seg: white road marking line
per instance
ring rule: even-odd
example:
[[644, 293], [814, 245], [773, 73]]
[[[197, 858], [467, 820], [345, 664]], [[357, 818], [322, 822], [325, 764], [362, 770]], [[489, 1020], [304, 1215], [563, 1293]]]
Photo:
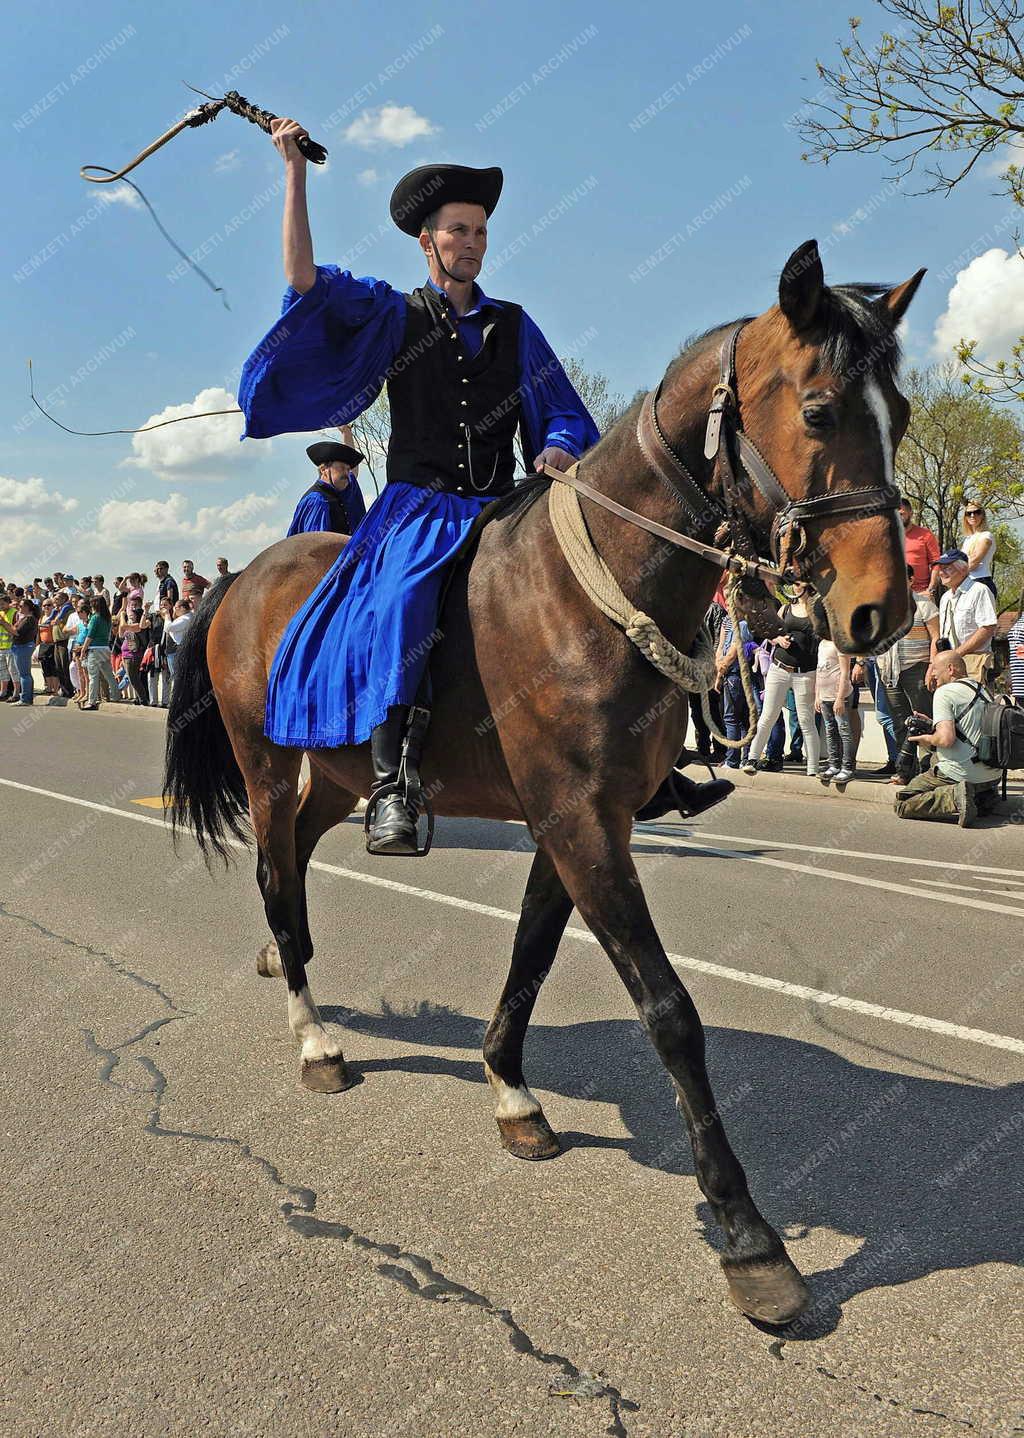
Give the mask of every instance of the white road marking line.
[[[919, 884], [966, 891], [974, 893], [987, 893], [1000, 895], [1024, 903], [1024, 892], [1018, 893], [1011, 890], [988, 888], [980, 879], [977, 883], [970, 885], [951, 884], [941, 880], [934, 880], [912, 877], [911, 882]], [[992, 876], [985, 876], [989, 883]]]
[[[669, 961], [677, 968], [791, 997], [968, 1042], [1024, 1055], [1024, 1039], [1001, 1035], [788, 982], [759, 973], [730, 968], [711, 962], [669, 953]], [[319, 871], [517, 924], [519, 913], [406, 884], [392, 879], [313, 860], [309, 866]], [[1, 778], [0, 785], [144, 824], [157, 826], [167, 832], [168, 826], [165, 820]], [[567, 936], [595, 945], [598, 941], [589, 930], [569, 926], [565, 932]], [[245, 850], [245, 846], [232, 840], [230, 846]], [[725, 852], [728, 857], [744, 857]]]
[[[714, 833], [696, 829], [692, 835], [720, 842], [739, 843], [782, 849], [824, 854], [833, 857], [850, 857], [894, 863], [961, 871], [973, 874], [984, 874], [988, 877], [995, 875], [1022, 882], [1021, 869], [1008, 869], [949, 861], [938, 860], [803, 844], [779, 840]], [[637, 832], [647, 833], [646, 826], [637, 826]]]
[[764, 857], [737, 849], [718, 848], [692, 839], [672, 838], [645, 832], [644, 839], [664, 847], [688, 849], [719, 857], [738, 860], [775, 868], [911, 896], [933, 902], [1021, 916], [1021, 909], [1012, 906], [943, 892], [924, 892], [905, 883], [899, 883], [817, 866]]

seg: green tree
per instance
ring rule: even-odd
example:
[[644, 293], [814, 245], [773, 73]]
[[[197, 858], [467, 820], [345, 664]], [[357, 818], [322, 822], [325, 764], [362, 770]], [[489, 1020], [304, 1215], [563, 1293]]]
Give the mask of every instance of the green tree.
[[567, 375], [595, 422], [600, 433], [604, 434], [610, 426], [624, 411], [626, 403], [622, 394], [612, 391], [608, 377], [600, 372], [588, 370], [576, 357], [564, 357], [560, 360]]
[[[1024, 168], [1013, 161], [1024, 135], [1024, 0], [959, 0], [955, 5], [927, 0], [876, 0], [879, 9], [895, 23], [872, 46], [861, 38], [861, 19], [851, 17], [849, 37], [833, 64], [816, 64], [823, 87], [809, 102], [799, 130], [810, 148], [804, 158], [827, 163], [840, 153], [885, 153], [896, 176], [921, 175], [924, 193], [949, 193], [971, 173], [978, 161], [1010, 143], [1000, 187], [1015, 205], [1024, 207]], [[1024, 336], [1013, 346], [1009, 358], [990, 362], [977, 355], [977, 341], [965, 335], [956, 350], [968, 371], [968, 381], [978, 393], [1013, 399], [1024, 397]]]
[[999, 608], [1019, 608], [1024, 586], [1024, 542], [1019, 532], [1004, 522], [993, 525], [993, 533], [996, 540], [996, 570], [999, 595]]
[[389, 403], [385, 386], [373, 402], [352, 424], [353, 435], [360, 450], [366, 457], [366, 467], [378, 495], [383, 481], [385, 461], [391, 428]]
[[[962, 538], [960, 515], [965, 497], [978, 500], [986, 509], [993, 525], [1024, 514], [1024, 431], [1010, 412], [995, 405], [990, 398], [965, 388], [959, 380], [957, 366], [952, 362], [923, 371], [911, 370], [904, 377], [903, 388], [913, 408], [909, 426], [896, 454], [896, 475], [901, 491], [909, 497], [919, 521], [933, 530], [943, 550]], [[1008, 538], [997, 549], [997, 558], [1003, 558], [1000, 548], [1012, 560]], [[1012, 538], [1013, 530], [1003, 529], [1005, 534]]]

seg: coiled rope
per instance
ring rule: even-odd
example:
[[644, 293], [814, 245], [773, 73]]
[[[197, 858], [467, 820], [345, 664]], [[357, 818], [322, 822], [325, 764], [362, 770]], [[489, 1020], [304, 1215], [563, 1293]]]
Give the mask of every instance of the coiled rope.
[[548, 508], [553, 530], [573, 575], [593, 603], [625, 633], [653, 667], [681, 689], [700, 694], [703, 717], [715, 739], [730, 749], [740, 749], [753, 741], [759, 718], [749, 661], [742, 642], [736, 598], [738, 579], [728, 574], [725, 587], [726, 606], [733, 626], [741, 681], [751, 723], [742, 739], [731, 739], [719, 733], [711, 715], [708, 694], [715, 677], [714, 651], [710, 633], [702, 626], [693, 656], [683, 653], [666, 637], [651, 617], [633, 605], [594, 546], [583, 515], [578, 493], [567, 484], [554, 481], [549, 489]]

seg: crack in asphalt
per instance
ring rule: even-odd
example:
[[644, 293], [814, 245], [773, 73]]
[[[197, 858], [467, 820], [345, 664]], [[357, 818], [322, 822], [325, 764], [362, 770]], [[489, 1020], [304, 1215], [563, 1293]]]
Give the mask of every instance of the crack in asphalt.
[[912, 1404], [904, 1400], [881, 1395], [870, 1387], [857, 1382], [848, 1376], [837, 1373], [818, 1363], [810, 1364], [795, 1358], [788, 1358], [782, 1353], [787, 1340], [777, 1339], [768, 1345], [768, 1352], [775, 1359], [815, 1373], [837, 1383], [850, 1387], [879, 1403], [919, 1416], [934, 1416], [972, 1431], [976, 1425], [969, 1420], [958, 1418], [946, 1412]]
[[341, 1222], [316, 1217], [316, 1190], [287, 1183], [271, 1160], [255, 1152], [248, 1143], [230, 1136], [166, 1127], [161, 1118], [168, 1085], [167, 1076], [147, 1054], [131, 1055], [151, 1080], [147, 1088], [138, 1088], [113, 1076], [125, 1052], [169, 1024], [195, 1015], [193, 1011], [181, 1009], [159, 984], [140, 975], [105, 952], [54, 931], [0, 903], [0, 915], [21, 922], [63, 946], [102, 961], [113, 973], [155, 994], [172, 1012], [148, 1023], [134, 1035], [111, 1048], [101, 1044], [93, 1030], [81, 1028], [89, 1053], [100, 1059], [99, 1083], [154, 1100], [143, 1128], [155, 1137], [183, 1139], [232, 1149], [257, 1167], [270, 1184], [284, 1195], [277, 1206], [288, 1228], [301, 1237], [336, 1241], [361, 1256], [372, 1255], [388, 1261], [372, 1262], [376, 1271], [418, 1297], [435, 1303], [460, 1303], [476, 1309], [505, 1328], [514, 1352], [558, 1370], [564, 1381], [549, 1388], [549, 1396], [607, 1400], [611, 1421], [605, 1431], [609, 1438], [629, 1438], [623, 1415], [639, 1410], [639, 1404], [625, 1397], [598, 1374], [577, 1368], [566, 1356], [540, 1349], [507, 1309], [498, 1308], [487, 1296], [446, 1277], [425, 1257], [394, 1244], [374, 1241]]

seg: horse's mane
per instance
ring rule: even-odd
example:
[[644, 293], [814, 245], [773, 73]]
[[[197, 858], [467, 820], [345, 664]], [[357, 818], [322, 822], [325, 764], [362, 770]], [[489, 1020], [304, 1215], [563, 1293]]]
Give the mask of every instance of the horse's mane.
[[[861, 282], [824, 288], [820, 312], [824, 333], [820, 345], [823, 358], [836, 373], [854, 372], [860, 375], [879, 373], [894, 377], [900, 361], [900, 343], [886, 313], [876, 308], [875, 301], [891, 289], [890, 285], [873, 282]], [[666, 373], [666, 382], [677, 368], [692, 361], [708, 342], [739, 321], [730, 321], [715, 326], [687, 340]], [[745, 316], [744, 323], [756, 317]]]
[[[899, 339], [886, 314], [875, 306], [875, 301], [891, 289], [891, 285], [874, 282], [857, 282], [824, 288], [820, 312], [824, 331], [820, 346], [823, 359], [836, 374], [854, 374], [863, 377], [873, 373], [894, 378], [902, 355]], [[739, 320], [732, 320], [718, 324], [687, 339], [667, 369], [663, 383], [667, 384], [678, 369], [689, 364]], [[603, 444], [628, 424], [635, 426], [642, 395], [609, 428], [599, 443]], [[744, 323], [756, 317], [744, 316]]]

